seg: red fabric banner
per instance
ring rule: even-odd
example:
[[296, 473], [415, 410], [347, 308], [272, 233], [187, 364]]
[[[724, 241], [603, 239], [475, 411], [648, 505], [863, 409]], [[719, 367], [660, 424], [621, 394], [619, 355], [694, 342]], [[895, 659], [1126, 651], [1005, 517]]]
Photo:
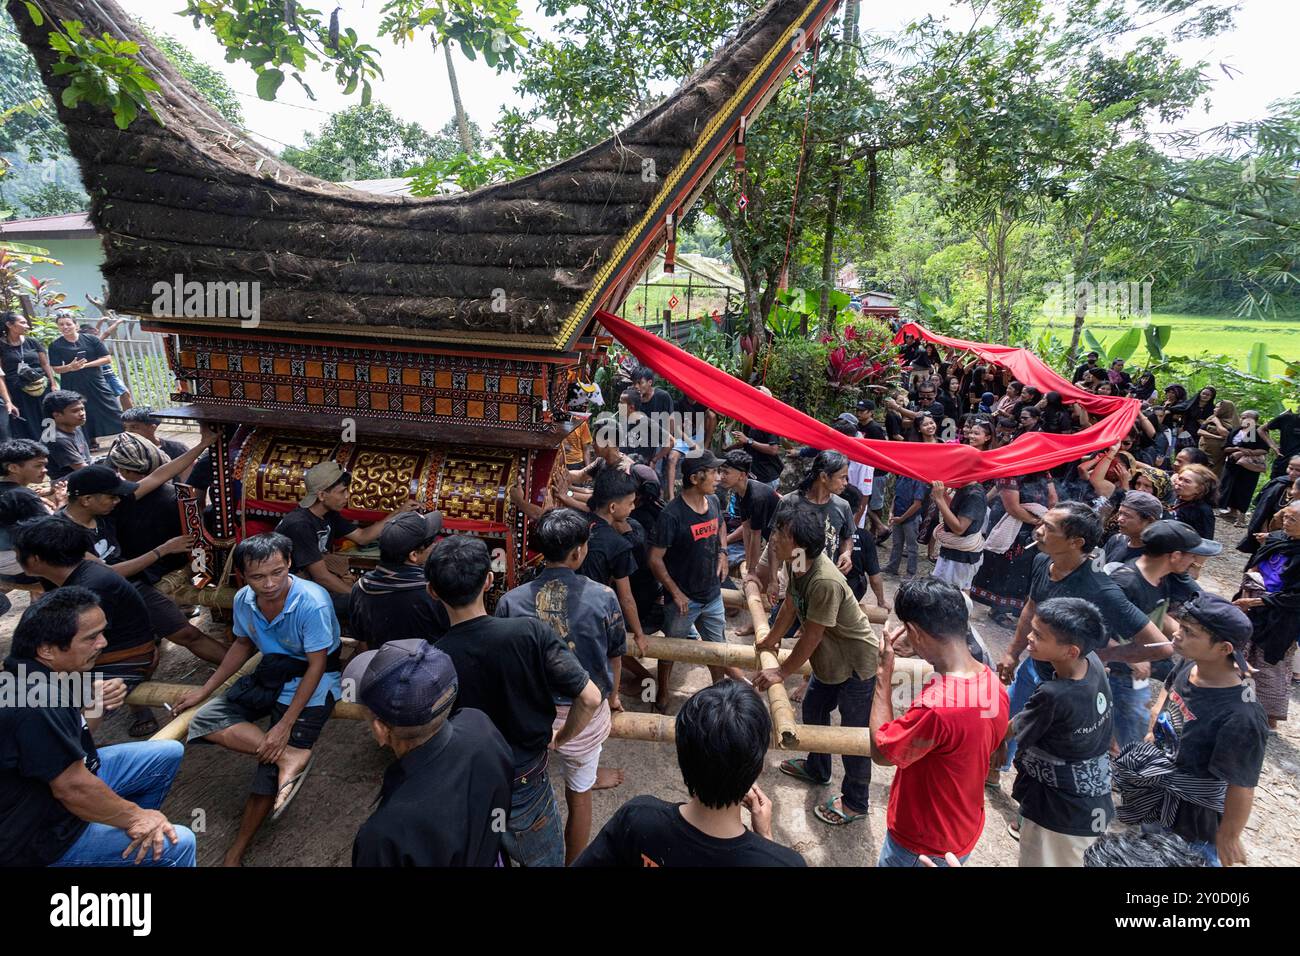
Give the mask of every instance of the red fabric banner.
[[1117, 443], [1130, 432], [1140, 407], [1135, 399], [1091, 395], [1068, 383], [1026, 349], [987, 345], [938, 336], [911, 323], [903, 328], [930, 341], [963, 349], [1010, 369], [1019, 381], [1044, 391], [1057, 390], [1068, 401], [1078, 401], [1092, 414], [1106, 416], [1080, 432], [1068, 435], [1030, 433], [1001, 448], [982, 452], [960, 444], [932, 444], [850, 438], [682, 350], [674, 344], [603, 309], [595, 317], [637, 359], [693, 399], [727, 417], [804, 445], [843, 452], [852, 460], [925, 481], [940, 480], [951, 486], [1003, 477], [1014, 477], [1048, 469]]

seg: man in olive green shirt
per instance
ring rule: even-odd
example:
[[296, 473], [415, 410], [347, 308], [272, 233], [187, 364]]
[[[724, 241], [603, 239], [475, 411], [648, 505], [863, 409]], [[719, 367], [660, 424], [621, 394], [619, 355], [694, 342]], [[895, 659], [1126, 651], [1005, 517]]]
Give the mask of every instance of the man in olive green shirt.
[[[759, 692], [797, 673], [806, 661], [814, 671], [802, 703], [803, 724], [829, 726], [831, 712], [839, 709], [841, 726], [868, 728], [875, 685], [879, 640], [845, 578], [825, 553], [824, 524], [817, 509], [791, 496], [781, 501], [775, 514], [768, 548], [776, 564], [788, 563], [789, 579], [788, 599], [783, 604], [762, 647], [775, 651], [797, 616], [801, 633], [788, 658], [778, 667], [757, 672], [753, 684]], [[814, 808], [816, 816], [828, 825], [841, 826], [866, 818], [871, 770], [871, 758], [845, 755], [842, 794]], [[831, 780], [831, 755], [812, 753], [806, 759], [786, 760], [780, 766], [781, 772], [816, 785], [824, 785]]]

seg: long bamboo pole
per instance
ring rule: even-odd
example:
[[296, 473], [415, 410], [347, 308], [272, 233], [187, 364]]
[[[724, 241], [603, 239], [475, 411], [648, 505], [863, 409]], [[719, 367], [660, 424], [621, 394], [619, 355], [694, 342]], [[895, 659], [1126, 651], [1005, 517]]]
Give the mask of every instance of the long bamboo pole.
[[[749, 645], [724, 643], [716, 643], [676, 638], [656, 637], [647, 637], [645, 659], [670, 660], [675, 662], [721, 666], [732, 666], [751, 669], [755, 667], [755, 659], [753, 647]], [[781, 650], [778, 659], [783, 662], [790, 654], [790, 650]], [[811, 673], [810, 667], [806, 663], [800, 670], [801, 675]]]
[[[799, 741], [802, 746], [815, 752], [870, 756], [870, 738], [867, 728], [800, 725]], [[613, 714], [610, 738], [668, 743], [675, 741], [675, 718], [654, 714], [624, 712]], [[194, 688], [190, 685], [149, 682], [137, 686], [129, 699], [130, 703], [146, 706], [157, 706], [177, 699]], [[367, 720], [370, 715], [368, 709], [355, 702], [339, 701], [334, 708], [331, 717], [350, 720]], [[774, 726], [771, 747], [785, 749]]]
[[[778, 682], [768, 686], [768, 698], [775, 738], [784, 749], [795, 749], [799, 747], [800, 741], [791, 704], [784, 683]], [[745, 585], [745, 593], [755, 635], [755, 645], [760, 644], [768, 638], [770, 630], [758, 587], [751, 581]], [[759, 650], [755, 648], [758, 669], [773, 669], [779, 667], [780, 661], [777, 655], [768, 650]]]
[[[160, 684], [151, 681], [140, 684], [128, 695], [127, 703], [132, 705], [147, 706], [159, 706], [165, 702], [169, 704], [195, 687], [187, 685]], [[201, 704], [175, 716], [153, 736], [151, 740], [171, 740], [182, 741], [187, 734], [191, 721], [202, 705]], [[239, 670], [215, 690], [209, 700], [224, 693], [237, 679], [252, 672], [260, 662], [261, 654], [256, 652]], [[163, 688], [180, 689], [180, 693], [175, 693], [162, 699], [149, 699], [154, 697], [153, 688], [159, 686]]]

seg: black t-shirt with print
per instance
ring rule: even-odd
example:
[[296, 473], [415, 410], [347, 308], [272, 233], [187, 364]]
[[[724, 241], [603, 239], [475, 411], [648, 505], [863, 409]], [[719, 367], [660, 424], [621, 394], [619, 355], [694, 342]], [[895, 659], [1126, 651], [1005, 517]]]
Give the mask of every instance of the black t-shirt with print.
[[[825, 552], [834, 564], [836, 563], [843, 543], [852, 537], [855, 529], [852, 512], [845, 500], [833, 494], [826, 502], [818, 504], [807, 502], [821, 514], [825, 531]], [[792, 493], [805, 501], [808, 501], [801, 491]]]
[[669, 576], [689, 599], [706, 604], [714, 600], [720, 593], [720, 582], [718, 574], [720, 541], [718, 529], [722, 511], [715, 495], [705, 496], [706, 510], [703, 514], [694, 511], [679, 494], [663, 510], [654, 529], [651, 540], [652, 546], [665, 548], [664, 563]]
[[297, 573], [321, 560], [330, 552], [332, 541], [348, 534], [357, 528], [356, 524], [344, 518], [339, 512], [327, 511], [325, 517], [318, 517], [307, 508], [297, 507], [280, 521], [275, 531], [289, 538], [293, 545], [291, 571]]
[[781, 497], [771, 487], [754, 478], [747, 479], [746, 494], [735, 498], [736, 515], [743, 521], [749, 521], [752, 529], [761, 532], [764, 541], [770, 535], [771, 522]]
[[[96, 774], [101, 760], [81, 712], [74, 706], [0, 706], [0, 866], [46, 866], [60, 859], [88, 826], [54, 797], [49, 784], [75, 763], [83, 762], [91, 774]], [[10, 658], [4, 666], [16, 682], [19, 664], [25, 669], [28, 685], [20, 686], [25, 697], [34, 680], [47, 680], [50, 672], [35, 661]]]
[[633, 545], [601, 517], [592, 516], [587, 556], [577, 572], [602, 585], [613, 587], [614, 580], [631, 576], [637, 569], [637, 562], [633, 554]]
[[[117, 563], [122, 559], [122, 549], [119, 542], [114, 521], [106, 516], [96, 516], [94, 530], [78, 524], [91, 535], [93, 540], [89, 549], [103, 562], [110, 565]], [[72, 519], [67, 515], [66, 506], [56, 513], [70, 522]]]
[[[1189, 677], [1195, 662], [1187, 661], [1170, 675], [1165, 686], [1168, 693], [1163, 711], [1169, 718], [1178, 737], [1178, 747], [1175, 763], [1179, 770], [1204, 778], [1220, 779], [1233, 787], [1253, 788], [1258, 784], [1264, 758], [1268, 729], [1264, 712], [1248, 684], [1222, 688], [1201, 687], [1192, 683]], [[1222, 815], [1184, 800], [1180, 805], [1172, 830], [1190, 842], [1214, 841]]]
[[549, 747], [556, 713], [554, 696], [578, 697], [589, 680], [586, 670], [549, 625], [537, 618], [498, 618], [485, 615], [454, 625], [435, 644], [453, 660], [460, 688], [452, 714], [469, 707], [485, 712], [512, 748], [515, 771], [525, 770]]
[[[1113, 730], [1112, 694], [1105, 667], [1095, 653], [1088, 654], [1088, 673], [1078, 681], [1056, 677], [1041, 683], [1012, 723], [1018, 744], [1015, 761], [1018, 773], [1011, 792], [1025, 818], [1053, 832], [1082, 836], [1100, 834], [1115, 813], [1109, 784], [1106, 780], [1104, 760], [1109, 751]], [[1061, 787], [1052, 787], [1026, 771], [1026, 765], [1033, 765], [1046, 775], [1070, 774]], [[1060, 761], [1075, 764], [1069, 770]]]
[[[971, 483], [964, 486], [957, 491], [950, 505], [951, 509], [958, 518], [968, 517], [972, 519], [965, 533], [966, 536], [978, 533], [983, 527], [987, 517], [988, 507], [983, 486], [978, 483]], [[982, 558], [982, 551], [974, 551], [968, 552], [946, 547], [940, 547], [940, 557], [957, 563], [974, 564]]]
[[804, 859], [795, 851], [748, 831], [738, 837], [726, 839], [712, 837], [690, 825], [681, 815], [680, 805], [643, 795], [629, 800], [610, 819], [574, 863], [577, 867], [798, 867], [806, 865]]

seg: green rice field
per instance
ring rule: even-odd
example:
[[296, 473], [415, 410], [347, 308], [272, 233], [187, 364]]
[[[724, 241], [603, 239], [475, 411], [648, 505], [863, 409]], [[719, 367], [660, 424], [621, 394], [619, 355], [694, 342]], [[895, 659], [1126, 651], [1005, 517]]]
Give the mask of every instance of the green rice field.
[[[1197, 357], [1203, 353], [1227, 356], [1237, 368], [1244, 370], [1250, 349], [1255, 342], [1264, 341], [1268, 351], [1290, 361], [1300, 361], [1300, 318], [1249, 319], [1230, 315], [1212, 316], [1154, 312], [1149, 319], [1151, 325], [1171, 325], [1172, 333], [1165, 350], [1168, 355]], [[1086, 327], [1106, 346], [1113, 344], [1134, 323], [1130, 317], [1098, 317], [1087, 322]], [[1072, 329], [1072, 319], [1067, 316], [1042, 317], [1034, 326], [1035, 335], [1049, 328], [1067, 345]], [[1144, 342], [1138, 348], [1129, 364], [1145, 365], [1147, 354]], [[1270, 374], [1279, 375], [1283, 370], [1281, 364], [1274, 360], [1270, 362]]]

